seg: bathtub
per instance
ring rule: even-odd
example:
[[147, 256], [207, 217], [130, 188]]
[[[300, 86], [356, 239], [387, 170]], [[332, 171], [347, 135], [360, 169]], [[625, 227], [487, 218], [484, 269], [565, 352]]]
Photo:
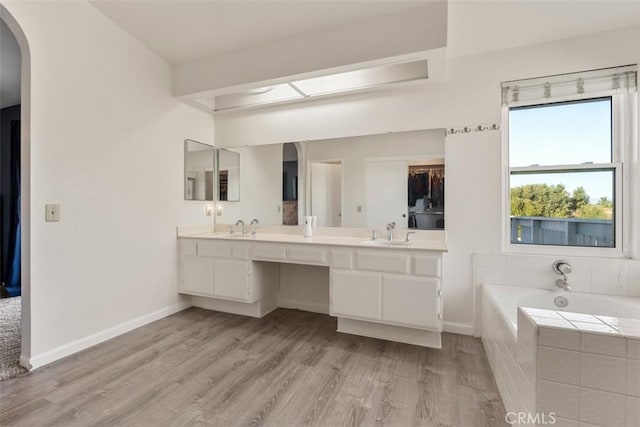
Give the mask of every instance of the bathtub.
[[[492, 284], [483, 284], [482, 299], [486, 298], [491, 302], [491, 306], [504, 318], [514, 336], [517, 337], [517, 307], [527, 307], [596, 315], [610, 316], [634, 319], [640, 319], [640, 298], [610, 296], [573, 292], [568, 292], [561, 290], [540, 289]], [[554, 299], [558, 296], [565, 296], [570, 303], [564, 308], [559, 308], [554, 303]]]
[[[547, 363], [548, 359], [538, 361], [538, 353], [552, 351], [564, 355], [577, 363], [585, 357], [597, 358], [608, 357], [624, 369], [625, 363], [629, 366], [628, 376], [637, 370], [640, 354], [640, 336], [630, 338], [623, 334], [615, 336], [594, 335], [590, 332], [579, 331], [543, 333], [539, 332], [547, 327], [538, 325], [534, 318], [518, 311], [518, 307], [524, 307], [640, 320], [640, 298], [608, 296], [546, 289], [538, 289], [484, 283], [482, 287], [480, 301], [480, 333], [490, 366], [507, 412], [538, 415], [550, 412], [548, 400], [552, 399], [551, 410], [562, 409], [556, 416], [562, 425], [577, 425], [590, 415], [589, 408], [570, 404], [562, 405], [561, 402], [579, 402], [584, 393], [598, 393], [604, 397], [595, 402], [604, 405], [599, 412], [613, 411], [608, 418], [589, 424], [608, 425], [640, 425], [640, 411], [634, 412], [640, 399], [640, 387], [632, 385], [628, 390], [625, 383], [613, 393], [611, 389], [597, 390], [582, 388], [581, 378], [584, 372], [580, 371], [577, 383], [562, 384], [565, 380], [540, 376], [541, 363]], [[591, 343], [594, 339], [617, 340], [624, 352], [607, 354], [609, 343], [613, 352], [617, 347], [613, 341], [608, 341], [592, 354], [593, 350], [583, 348], [580, 344], [587, 334]], [[563, 308], [555, 306], [554, 299], [559, 296], [568, 298], [568, 305]], [[570, 339], [567, 333], [580, 336], [572, 348]], [[632, 395], [627, 391], [634, 387], [638, 388]], [[632, 347], [637, 349], [633, 356], [628, 349]], [[556, 387], [558, 392], [549, 392], [550, 388]], [[609, 403], [619, 400], [617, 407]], [[615, 420], [619, 414], [626, 418]], [[555, 340], [548, 339], [553, 334]], [[624, 381], [625, 374], [621, 372]]]

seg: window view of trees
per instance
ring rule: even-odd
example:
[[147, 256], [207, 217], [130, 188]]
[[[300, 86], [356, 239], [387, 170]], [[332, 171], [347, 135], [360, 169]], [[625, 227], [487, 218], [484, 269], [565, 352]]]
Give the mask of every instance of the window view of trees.
[[601, 197], [597, 202], [593, 203], [583, 187], [578, 187], [570, 194], [563, 184], [554, 185], [542, 184], [530, 184], [511, 188], [511, 216], [570, 218], [599, 219], [613, 219], [613, 203], [605, 197]]

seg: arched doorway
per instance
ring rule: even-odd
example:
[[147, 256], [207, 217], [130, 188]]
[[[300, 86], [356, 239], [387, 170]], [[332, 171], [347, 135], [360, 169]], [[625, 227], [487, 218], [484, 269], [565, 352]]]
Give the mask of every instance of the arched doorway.
[[19, 196], [20, 228], [20, 266], [19, 270], [21, 294], [21, 345], [19, 362], [21, 366], [30, 369], [31, 341], [31, 322], [30, 251], [31, 246], [30, 231], [30, 216], [31, 211], [30, 204], [31, 195], [30, 190], [30, 108], [31, 104], [30, 79], [30, 52], [27, 39], [20, 25], [4, 6], [0, 3], [0, 19], [11, 32], [18, 44], [21, 58], [20, 83], [20, 174], [19, 179], [20, 187]]

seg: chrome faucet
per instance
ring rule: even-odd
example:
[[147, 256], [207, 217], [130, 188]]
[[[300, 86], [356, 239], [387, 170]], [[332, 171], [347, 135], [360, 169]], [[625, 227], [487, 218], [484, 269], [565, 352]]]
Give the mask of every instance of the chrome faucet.
[[396, 223], [394, 222], [392, 222], [386, 225], [387, 235], [387, 241], [392, 242], [393, 240], [393, 231], [396, 225]]
[[372, 231], [371, 229], [371, 241], [376, 241], [377, 239], [377, 230], [373, 229]]
[[572, 272], [572, 267], [567, 261], [563, 260], [555, 260], [552, 266], [553, 271], [558, 274], [562, 276], [562, 278], [557, 279], [555, 283], [557, 287], [562, 289], [566, 291], [570, 291], [571, 290], [566, 276]]
[[259, 223], [258, 219], [253, 219], [250, 224], [251, 234], [252, 238], [256, 236], [256, 233], [257, 227]]
[[406, 233], [405, 242], [406, 243], [410, 243], [412, 235], [415, 235], [415, 232], [411, 231]]
[[235, 226], [241, 225], [242, 227], [242, 236], [245, 237], [246, 237], [247, 233], [246, 225], [244, 221], [240, 219], [236, 222]]

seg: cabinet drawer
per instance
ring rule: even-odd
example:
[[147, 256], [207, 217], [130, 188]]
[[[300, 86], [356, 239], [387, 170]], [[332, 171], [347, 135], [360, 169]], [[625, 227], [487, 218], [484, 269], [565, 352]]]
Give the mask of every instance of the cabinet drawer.
[[231, 243], [219, 241], [211, 241], [201, 240], [197, 242], [197, 255], [200, 257], [212, 257], [227, 258], [231, 258], [232, 252], [232, 247]]
[[380, 274], [338, 270], [332, 269], [331, 274], [331, 314], [337, 316], [341, 315], [363, 319], [380, 320], [380, 301], [382, 277]]
[[413, 256], [413, 274], [415, 275], [422, 276], [441, 277], [441, 258], [436, 256]]
[[382, 280], [382, 320], [395, 323], [429, 329], [440, 330], [440, 320], [438, 316], [440, 308], [438, 292], [439, 288], [439, 280], [432, 278], [420, 278], [403, 276], [383, 275]]
[[287, 249], [287, 259], [288, 261], [304, 263], [320, 264], [325, 265], [327, 262], [327, 252], [325, 248], [295, 246]]
[[268, 244], [258, 244], [252, 245], [251, 252], [251, 258], [255, 260], [266, 260], [281, 261], [285, 260], [285, 249], [283, 246]]
[[407, 274], [409, 270], [409, 256], [405, 254], [401, 254], [393, 253], [393, 250], [377, 250], [372, 252], [364, 251], [358, 251], [356, 255], [356, 269], [361, 270], [366, 270], [392, 273]]

